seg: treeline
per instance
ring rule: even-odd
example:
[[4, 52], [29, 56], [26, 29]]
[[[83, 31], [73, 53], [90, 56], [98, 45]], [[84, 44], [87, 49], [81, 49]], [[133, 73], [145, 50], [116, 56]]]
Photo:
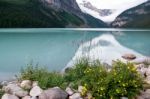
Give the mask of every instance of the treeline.
[[[25, 3], [19, 4], [20, 3], [14, 4], [16, 3], [10, 3], [9, 0], [7, 1], [0, 1], [0, 28], [11, 27], [45, 27], [64, 27], [70, 23], [78, 26], [85, 23], [82, 20], [76, 16], [63, 11], [58, 12], [52, 9], [49, 9], [44, 7], [39, 4], [38, 0], [29, 0]], [[18, 0], [19, 3], [20, 0]]]

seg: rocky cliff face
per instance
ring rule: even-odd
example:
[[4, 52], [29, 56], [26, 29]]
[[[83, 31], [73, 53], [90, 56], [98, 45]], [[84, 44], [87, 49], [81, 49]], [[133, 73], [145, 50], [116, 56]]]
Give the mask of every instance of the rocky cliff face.
[[76, 2], [76, 0], [22, 0], [15, 0], [15, 2], [13, 2], [10, 0], [0, 0], [0, 28], [13, 27], [20, 27], [18, 28], [27, 27], [49, 27], [49, 28], [53, 27], [57, 28], [74, 27], [72, 28], [79, 27], [92, 27], [90, 28], [97, 27], [107, 27], [107, 25], [103, 22], [89, 15], [82, 13]]
[[75, 0], [41, 0], [45, 6], [52, 8], [56, 10], [60, 10], [58, 11], [62, 10], [66, 10], [64, 11], [70, 12], [74, 14], [76, 13], [74, 12], [80, 12], [80, 9], [77, 4]]
[[138, 28], [149, 28], [150, 26], [150, 17], [149, 19], [150, 15], [150, 1], [148, 1], [138, 6], [128, 10], [123, 13], [117, 17], [115, 21], [110, 25], [113, 27], [123, 27]]
[[90, 26], [95, 27], [108, 27], [108, 25], [104, 23], [104, 22], [89, 15], [82, 12], [79, 7], [76, 1], [77, 0], [42, 0], [43, 4], [48, 7], [54, 9], [58, 11], [62, 11], [60, 10], [67, 12], [76, 16], [80, 18], [85, 22], [85, 26], [88, 27], [92, 27]]

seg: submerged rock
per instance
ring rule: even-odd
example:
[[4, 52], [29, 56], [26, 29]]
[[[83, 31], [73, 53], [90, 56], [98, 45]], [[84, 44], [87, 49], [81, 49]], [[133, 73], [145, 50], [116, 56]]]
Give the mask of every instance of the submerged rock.
[[68, 95], [67, 92], [64, 91], [58, 87], [53, 87], [55, 88], [51, 88], [49, 89], [44, 91], [39, 97], [39, 99], [68, 99]]
[[121, 57], [127, 60], [132, 60], [136, 59], [136, 56], [133, 54], [125, 54]]

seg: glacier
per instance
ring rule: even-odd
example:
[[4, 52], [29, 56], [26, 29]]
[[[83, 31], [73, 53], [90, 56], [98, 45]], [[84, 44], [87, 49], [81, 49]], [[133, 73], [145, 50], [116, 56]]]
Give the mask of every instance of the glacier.
[[[149, 1], [147, 0], [76, 0], [78, 5], [82, 11], [83, 12], [88, 14], [107, 23], [110, 23], [114, 21], [118, 15], [119, 15], [123, 12], [129, 9], [139, 5], [143, 3]], [[105, 16], [103, 14], [103, 16], [97, 11], [101, 10], [105, 10], [104, 9], [112, 11], [112, 13], [108, 15], [107, 16], [107, 12]], [[87, 6], [84, 5], [86, 4]], [[88, 6], [90, 7], [87, 7]]]

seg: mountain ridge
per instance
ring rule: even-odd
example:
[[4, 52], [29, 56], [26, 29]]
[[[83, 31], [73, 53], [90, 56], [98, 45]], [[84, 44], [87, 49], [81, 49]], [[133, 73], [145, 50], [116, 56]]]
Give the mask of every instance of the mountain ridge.
[[[107, 25], [103, 22], [92, 17], [90, 18], [93, 20], [95, 20], [96, 25], [94, 24], [87, 24], [85, 20], [84, 20], [76, 14], [73, 13], [60, 8], [59, 2], [63, 0], [54, 0], [58, 2], [57, 3], [53, 2], [53, 3], [49, 5], [48, 2], [46, 4], [46, 0], [42, 0], [39, 2], [36, 0], [1, 0], [0, 3], [0, 27], [3, 28], [16, 27], [30, 27], [28, 28], [35, 27], [58, 27], [62, 28], [67, 27], [107, 27]], [[54, 1], [52, 0], [47, 0], [50, 1]], [[41, 3], [42, 2], [44, 3]]]
[[[76, 0], [79, 6], [82, 11], [82, 12], [92, 15], [92, 16], [105, 22], [106, 23], [110, 23], [114, 21], [118, 15], [119, 15], [125, 11], [129, 9], [139, 5], [147, 1], [148, 0], [135, 0], [129, 1], [131, 0], [125, 0], [121, 2], [125, 2], [123, 3], [121, 3], [120, 0], [114, 0], [115, 3], [114, 3], [109, 0]], [[110, 1], [111, 3], [108, 2]]]
[[127, 28], [150, 28], [150, 17], [149, 19], [150, 15], [150, 1], [148, 1], [144, 3], [131, 9], [127, 10], [117, 17], [115, 21], [112, 23], [111, 22], [111, 27]]

